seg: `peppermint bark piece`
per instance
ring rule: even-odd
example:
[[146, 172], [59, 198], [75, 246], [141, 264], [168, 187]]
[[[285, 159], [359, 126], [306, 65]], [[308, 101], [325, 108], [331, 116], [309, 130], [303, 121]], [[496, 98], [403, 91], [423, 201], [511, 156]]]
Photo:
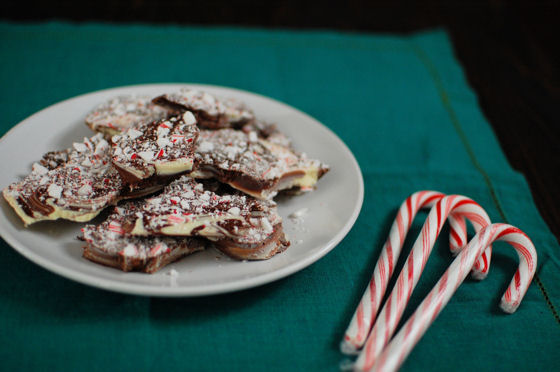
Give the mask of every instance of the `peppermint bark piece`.
[[3, 196], [9, 204], [23, 221], [26, 226], [41, 220], [55, 220], [60, 218], [80, 222], [89, 221], [97, 215], [106, 207], [117, 202], [122, 189], [122, 181], [117, 171], [111, 165], [110, 146], [100, 133], [88, 139], [86, 137], [82, 143], [74, 143], [73, 149], [47, 153], [40, 162], [34, 164], [32, 172], [20, 182], [16, 182], [3, 190]]
[[279, 130], [276, 124], [268, 123], [262, 120], [256, 119], [256, 120], [245, 125], [240, 129], [244, 132], [248, 134], [251, 132], [256, 132], [259, 138], [265, 139], [269, 142], [274, 143], [281, 146], [288, 147], [292, 147], [291, 139]]
[[164, 119], [133, 128], [119, 135], [113, 137], [112, 162], [127, 184], [130, 192], [148, 189], [153, 191], [161, 187], [172, 179], [183, 173], [191, 171], [194, 159], [194, 148], [199, 132], [194, 115], [188, 111], [179, 116]]
[[208, 178], [212, 177], [256, 198], [263, 199], [270, 199], [282, 190], [308, 191], [313, 189], [319, 178], [325, 174], [329, 168], [317, 160], [308, 159], [305, 154], [300, 154], [288, 147], [258, 138], [255, 132], [247, 133], [230, 129], [213, 130], [201, 130], [196, 151], [196, 169], [191, 175], [195, 178]]
[[196, 117], [199, 127], [211, 129], [224, 128], [239, 128], [246, 124], [255, 120], [254, 114], [242, 103], [233, 99], [227, 99], [221, 100], [208, 93], [198, 90], [184, 88], [176, 92], [162, 95], [153, 99], [155, 104], [177, 111], [192, 111]]
[[166, 187], [160, 195], [147, 199], [140, 209], [123, 228], [129, 234], [141, 236], [159, 235], [178, 236], [197, 236], [204, 237], [214, 242], [218, 249], [236, 259], [258, 260], [267, 259], [287, 248], [289, 244], [284, 236], [281, 217], [279, 217], [275, 202], [258, 200], [239, 193], [231, 195], [221, 195], [204, 189], [203, 184], [198, 183], [188, 176], [183, 176]]
[[78, 238], [86, 242], [83, 251], [83, 257], [89, 260], [103, 265], [117, 268], [123, 271], [142, 271], [148, 273], [153, 273], [167, 265], [195, 252], [205, 249], [209, 243], [203, 239], [185, 237], [181, 238], [167, 237], [142, 237], [127, 235], [121, 226], [138, 211], [140, 202], [129, 202], [120, 207], [116, 207], [108, 219], [99, 225], [86, 225], [82, 230], [82, 235]]
[[109, 138], [135, 126], [165, 118], [170, 115], [170, 111], [151, 102], [151, 97], [147, 96], [141, 96], [123, 95], [111, 99], [99, 105], [88, 114], [85, 119], [86, 125], [94, 131], [103, 133]]

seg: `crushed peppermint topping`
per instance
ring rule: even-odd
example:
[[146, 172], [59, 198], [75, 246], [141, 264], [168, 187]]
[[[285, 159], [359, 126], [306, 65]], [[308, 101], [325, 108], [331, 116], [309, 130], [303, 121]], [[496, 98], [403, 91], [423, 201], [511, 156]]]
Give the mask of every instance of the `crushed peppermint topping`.
[[309, 159], [303, 154], [299, 154], [291, 149], [256, 137], [254, 132], [246, 133], [242, 131], [230, 129], [222, 129], [218, 130], [201, 130], [195, 155], [197, 163], [201, 169], [214, 169], [213, 175], [221, 181], [226, 182], [235, 188], [241, 187], [231, 180], [230, 174], [241, 174], [245, 177], [251, 179], [254, 184], [262, 185], [263, 197], [270, 190], [269, 196], [274, 196], [275, 188], [280, 184], [280, 180], [284, 177], [304, 177], [308, 169], [319, 169], [325, 167], [316, 160]]
[[[152, 101], [163, 106], [181, 107], [186, 111], [185, 115], [192, 116], [192, 119], [184, 118], [185, 122], [194, 121], [195, 115], [198, 117], [198, 123], [201, 127], [216, 128], [220, 128], [236, 126], [240, 123], [244, 123], [251, 122], [255, 120], [254, 114], [242, 103], [233, 99], [220, 99], [206, 92], [185, 88], [177, 92], [166, 94], [156, 98]], [[194, 115], [189, 111], [194, 111]]]
[[208, 141], [202, 140], [198, 143], [198, 146], [196, 151], [201, 154], [206, 153], [213, 151], [214, 147], [213, 143]]
[[140, 131], [133, 128], [132, 128], [128, 130], [126, 134], [127, 134], [129, 138], [134, 140], [143, 134], [144, 133]]
[[39, 175], [43, 175], [47, 174], [48, 170], [47, 168], [38, 163], [34, 163], [32, 167], [32, 172], [33, 172]]
[[[198, 137], [198, 129], [195, 123], [188, 124], [180, 117], [173, 117], [168, 119], [164, 119], [143, 125], [130, 130], [126, 134], [113, 136], [112, 160], [114, 165], [124, 170], [132, 168], [137, 170], [143, 174], [144, 179], [156, 173], [156, 165], [167, 162], [181, 161], [186, 166], [192, 164], [194, 157], [194, 144]], [[132, 130], [135, 136], [129, 135]], [[178, 171], [184, 171], [190, 169], [181, 169]]]
[[47, 190], [49, 196], [57, 199], [61, 197], [63, 189], [62, 187], [56, 184], [50, 184]]
[[136, 256], [138, 252], [135, 246], [134, 245], [129, 243], [129, 244], [126, 245], [122, 252], [123, 255], [126, 256]]
[[186, 111], [183, 115], [183, 119], [185, 123], [189, 125], [194, 124], [196, 124], [196, 119], [193, 113], [189, 111]]
[[256, 133], [257, 132], [252, 131], [248, 133], [248, 141], [251, 142], [256, 142], [258, 141], [258, 137]]
[[260, 224], [263, 228], [264, 232], [268, 234], [273, 232], [273, 226], [272, 226], [267, 218], [261, 218], [260, 220]]
[[[137, 153], [138, 156], [144, 160], [144, 161], [149, 162], [154, 158], [154, 153], [155, 152], [147, 150], [149, 151], [141, 151]], [[134, 153], [131, 157], [131, 159], [134, 159]]]
[[240, 209], [237, 207], [233, 207], [231, 208], [227, 211], [228, 213], [236, 216], [240, 214]]
[[132, 215], [136, 214], [141, 201], [127, 202], [121, 207], [116, 208], [107, 220], [96, 226], [92, 225], [86, 225], [82, 230], [82, 238], [86, 241], [88, 245], [86, 249], [113, 257], [116, 261], [119, 256], [141, 261], [141, 269], [152, 260], [164, 255], [173, 254], [179, 254], [183, 255], [195, 252], [204, 249], [205, 244], [202, 241], [190, 238], [160, 237], [151, 236], [149, 237], [139, 237], [126, 234], [122, 227]]
[[137, 125], [150, 122], [161, 119], [169, 115], [168, 110], [152, 103], [151, 97], [145, 96], [132, 96], [121, 96], [113, 98], [106, 102], [101, 104], [88, 114], [86, 118], [86, 122], [90, 128], [96, 131], [102, 131], [111, 130], [114, 132], [120, 132]]
[[73, 146], [76, 151], [80, 152], [84, 152], [88, 150], [87, 146], [83, 143], [74, 143]]
[[[213, 226], [217, 232], [212, 232], [214, 237], [231, 238], [239, 242], [253, 243], [261, 241], [273, 233], [275, 225], [281, 223], [281, 218], [276, 211], [276, 204], [272, 201], [258, 200], [240, 193], [235, 193], [231, 195], [220, 195], [205, 189], [201, 183], [197, 183], [188, 176], [183, 176], [166, 187], [163, 192], [156, 197], [147, 199], [139, 209], [141, 216], [135, 215], [131, 219], [142, 218], [144, 229], [150, 233], [165, 234], [164, 227], [188, 223], [203, 218], [205, 222]], [[204, 230], [193, 234], [204, 235]]]
[[52, 206], [66, 210], [78, 212], [97, 212], [116, 201], [122, 189], [122, 181], [115, 169], [111, 167], [109, 145], [100, 133], [90, 138], [84, 138], [83, 143], [75, 143], [71, 149], [46, 153], [40, 162], [34, 164], [32, 173], [20, 182], [10, 185], [5, 192], [9, 194], [21, 204], [30, 210], [27, 214], [32, 217], [40, 219], [46, 218], [52, 211]]
[[173, 142], [169, 140], [169, 137], [165, 136], [159, 136], [156, 142], [159, 148], [164, 148], [170, 146], [172, 146]]

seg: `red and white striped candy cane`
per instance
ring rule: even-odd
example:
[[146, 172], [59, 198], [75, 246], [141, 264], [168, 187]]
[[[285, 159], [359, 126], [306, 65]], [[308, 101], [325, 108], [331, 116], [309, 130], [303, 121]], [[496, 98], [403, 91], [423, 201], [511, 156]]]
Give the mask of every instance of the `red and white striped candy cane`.
[[415, 242], [404, 266], [390, 295], [381, 311], [373, 328], [367, 339], [364, 347], [355, 363], [355, 368], [361, 370], [367, 370], [371, 368], [379, 355], [394, 333], [414, 288], [415, 287], [424, 268], [437, 238], [448, 216], [452, 213], [463, 216], [471, 222], [477, 232], [484, 227], [490, 224], [490, 220], [484, 209], [471, 199], [460, 195], [451, 195], [443, 198], [432, 208], [418, 238]]
[[[403, 202], [391, 227], [389, 236], [384, 245], [380, 256], [377, 262], [371, 279], [366, 289], [347, 329], [341, 345], [342, 352], [348, 354], [355, 354], [363, 345], [374, 321], [382, 299], [398, 259], [408, 231], [417, 212], [422, 208], [432, 206], [444, 197], [443, 193], [432, 191], [420, 191], [411, 195]], [[462, 237], [462, 232], [456, 234]]]
[[[387, 287], [389, 280], [393, 273], [394, 267], [399, 257], [407, 233], [417, 212], [422, 208], [430, 207], [443, 198], [445, 194], [435, 191], [420, 191], [413, 194], [404, 201], [399, 209], [395, 220], [391, 228], [389, 237], [382, 249], [381, 255], [377, 262], [371, 279], [366, 289], [346, 331], [341, 346], [342, 352], [348, 354], [356, 354], [363, 345], [374, 321]], [[450, 245], [452, 252], [456, 253], [467, 244], [467, 232], [464, 217], [454, 213], [449, 216], [450, 224]], [[490, 252], [487, 259], [481, 259], [480, 272], [474, 273], [477, 278], [483, 278], [488, 270]]]
[[[465, 217], [456, 213], [449, 216], [450, 236], [450, 250], [455, 255], [457, 254], [467, 245], [468, 241]], [[492, 248], [490, 245], [478, 259], [475, 263], [471, 271], [473, 279], [482, 280], [487, 276], [489, 270]]]
[[485, 227], [474, 237], [465, 249], [460, 252], [451, 265], [438, 282], [379, 357], [371, 370], [376, 371], [394, 371], [402, 364], [413, 348], [464, 280], [475, 261], [488, 245], [497, 240], [506, 241], [514, 247], [518, 254], [520, 262], [517, 270], [506, 291], [502, 297], [500, 306], [506, 313], [513, 313], [517, 309], [529, 286], [535, 273], [537, 262], [537, 254], [534, 246], [530, 239], [519, 229], [510, 225], [498, 223]]
[[467, 245], [468, 239], [466, 232], [466, 221], [464, 217], [460, 216], [453, 219], [449, 218], [450, 232], [450, 249], [453, 254], [457, 254]]

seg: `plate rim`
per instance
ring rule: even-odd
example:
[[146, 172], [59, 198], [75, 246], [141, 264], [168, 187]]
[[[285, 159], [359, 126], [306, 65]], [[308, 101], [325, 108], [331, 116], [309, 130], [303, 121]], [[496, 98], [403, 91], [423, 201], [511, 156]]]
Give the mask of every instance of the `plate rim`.
[[205, 88], [226, 90], [256, 96], [295, 111], [321, 127], [338, 143], [351, 161], [353, 170], [357, 172], [358, 180], [358, 194], [350, 216], [345, 222], [342, 228], [318, 251], [306, 256], [301, 260], [275, 270], [269, 271], [256, 277], [241, 279], [226, 283], [213, 284], [187, 288], [179, 286], [157, 287], [138, 283], [116, 282], [110, 279], [100, 277], [71, 268], [44, 258], [16, 239], [4, 226], [0, 223], [0, 235], [14, 250], [33, 263], [53, 273], [81, 284], [114, 292], [143, 296], [158, 297], [200, 297], [234, 292], [261, 286], [287, 277], [313, 264], [328, 254], [343, 240], [353, 227], [360, 214], [364, 199], [364, 183], [362, 171], [354, 155], [346, 144], [328, 127], [313, 117], [295, 107], [271, 97], [242, 89], [227, 86], [193, 83], [174, 83], [159, 83], [137, 84], [107, 88], [77, 95], [54, 103], [28, 116], [9, 129], [0, 139], [0, 145], [11, 135], [35, 117], [55, 107], [86, 96], [105, 93], [115, 90], [153, 88], [160, 86], [192, 87], [203, 90]]

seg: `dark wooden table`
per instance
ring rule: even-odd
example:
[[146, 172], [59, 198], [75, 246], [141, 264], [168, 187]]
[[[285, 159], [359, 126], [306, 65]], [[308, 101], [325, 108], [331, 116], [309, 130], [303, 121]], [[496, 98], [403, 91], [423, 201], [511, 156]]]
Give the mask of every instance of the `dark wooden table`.
[[350, 0], [333, 6], [325, 2], [285, 0], [276, 2], [234, 1], [218, 0], [190, 1], [116, 0], [109, 1], [89, 0], [78, 2], [56, 0], [47, 2], [4, 0], [0, 6], [0, 18], [16, 20], [66, 19], [75, 21], [96, 20], [119, 22], [140, 22], [194, 24], [221, 24], [283, 28], [323, 28], [344, 30], [406, 33], [434, 27], [445, 27], [451, 35], [456, 54], [465, 69], [470, 83], [477, 93], [484, 113], [492, 125], [512, 166], [527, 177], [536, 204], [551, 230], [560, 242], [560, 199], [557, 195], [557, 188], [560, 183], [560, 154], [557, 147], [560, 142], [560, 125], [554, 110], [560, 107], [560, 55], [559, 41], [553, 37], [559, 13], [558, 2], [526, 2], [497, 0], [476, 2], [468, 1], [376, 1]]
[[559, 40], [554, 38], [552, 27], [558, 14], [558, 7], [550, 3], [536, 7], [520, 6], [500, 7], [490, 14], [478, 28], [465, 25], [449, 27], [457, 56], [466, 70], [469, 82], [478, 94], [480, 105], [491, 124], [512, 166], [523, 173], [528, 181], [536, 204], [541, 214], [556, 237], [560, 242], [560, 199], [557, 194], [560, 177], [560, 123], [554, 110], [560, 107], [560, 55]]

